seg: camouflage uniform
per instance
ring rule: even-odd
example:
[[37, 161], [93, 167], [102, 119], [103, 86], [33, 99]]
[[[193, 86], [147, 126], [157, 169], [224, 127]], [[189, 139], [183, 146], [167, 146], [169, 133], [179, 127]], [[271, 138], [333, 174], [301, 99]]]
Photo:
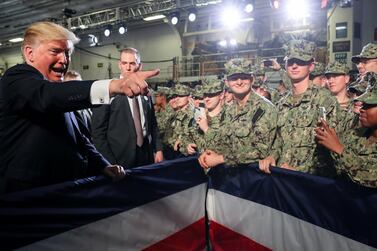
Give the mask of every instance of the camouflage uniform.
[[[193, 114], [193, 110], [189, 108], [184, 110], [179, 110], [175, 112], [174, 117], [169, 120], [171, 133], [171, 137], [169, 137], [168, 142], [170, 146], [170, 147], [174, 147], [175, 144], [177, 140], [181, 140], [184, 133], [186, 129], [185, 127], [189, 127], [193, 126]], [[192, 93], [192, 89], [187, 86], [181, 84], [177, 84], [173, 90], [175, 95], [182, 96], [188, 96]]]
[[[294, 97], [291, 91], [284, 98], [280, 100], [277, 106], [278, 114], [277, 136], [273, 148], [272, 155], [277, 162], [277, 167], [285, 163], [296, 168], [296, 170], [313, 174], [325, 176], [336, 176], [335, 168], [331, 164], [331, 159], [330, 152], [316, 145], [314, 131], [319, 120], [319, 107], [326, 108], [327, 120], [330, 126], [335, 127], [340, 116], [340, 108], [335, 97], [331, 96], [330, 92], [326, 89], [320, 88], [311, 83], [308, 89], [298, 97]], [[305, 61], [311, 60], [314, 49], [314, 44], [306, 41], [298, 40], [293, 40], [288, 49], [286, 59], [294, 58]]]
[[[187, 154], [187, 145], [194, 142], [197, 146], [198, 152], [204, 151], [203, 147], [205, 146], [204, 132], [200, 128], [196, 121], [192, 121], [196, 123], [192, 126], [189, 122], [190, 127], [185, 127], [183, 132], [181, 142], [182, 140], [182, 146], [180, 150], [183, 154]], [[203, 95], [208, 94], [214, 94], [218, 93], [223, 92], [224, 88], [224, 84], [221, 80], [213, 79], [212, 80], [204, 79], [202, 86], [201, 91]], [[213, 117], [209, 117], [207, 114], [208, 127], [216, 130], [220, 127], [220, 122], [223, 112], [220, 112], [217, 116]]]
[[315, 67], [313, 71], [311, 73], [310, 71], [310, 76], [314, 78], [315, 77], [320, 76], [325, 74], [325, 65], [322, 63], [318, 62], [314, 62]]
[[[348, 134], [344, 134], [341, 140], [344, 146], [344, 149], [341, 155], [333, 154], [337, 169], [341, 172], [346, 174], [353, 181], [361, 185], [369, 187], [377, 188], [377, 139], [370, 135], [372, 129], [366, 128], [358, 128], [355, 133]], [[364, 94], [356, 99], [357, 100], [370, 105], [377, 105], [377, 87], [373, 86]]]
[[[210, 128], [205, 135], [206, 149], [212, 150], [223, 155], [226, 164], [231, 166], [242, 163], [247, 163], [256, 162], [268, 156], [269, 155], [271, 146], [275, 136], [277, 114], [275, 108], [271, 102], [257, 94], [251, 90], [250, 95], [245, 105], [242, 107], [237, 104], [230, 105], [224, 110], [224, 114], [220, 118], [220, 125], [218, 130]], [[225, 65], [229, 76], [236, 73], [250, 73], [250, 65], [247, 60], [233, 59]]]
[[377, 44], [372, 43], [368, 43], [368, 44], [364, 46], [360, 54], [358, 55], [353, 56], [351, 59], [353, 63], [358, 64], [360, 61], [360, 59], [370, 59], [377, 58]]
[[[340, 75], [348, 75], [350, 69], [349, 68], [346, 64], [336, 61], [331, 63], [330, 63], [326, 66], [325, 73], [326, 76], [331, 74]], [[351, 103], [351, 99], [348, 100], [350, 101], [343, 103], [339, 103], [340, 107], [346, 112], [348, 112], [348, 110], [352, 102]]]

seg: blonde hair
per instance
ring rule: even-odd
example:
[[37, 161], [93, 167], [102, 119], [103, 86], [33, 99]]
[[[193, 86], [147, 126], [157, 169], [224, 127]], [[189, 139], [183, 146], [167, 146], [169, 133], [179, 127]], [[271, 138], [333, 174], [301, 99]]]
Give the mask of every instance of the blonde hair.
[[[24, 40], [21, 48], [23, 52], [25, 46], [30, 45], [36, 45], [44, 41], [55, 40], [68, 40], [72, 42], [72, 44], [77, 44], [80, 40], [75, 34], [62, 26], [51, 22], [37, 22], [30, 25], [26, 30], [24, 34]], [[73, 51], [73, 45], [72, 48], [71, 54]]]

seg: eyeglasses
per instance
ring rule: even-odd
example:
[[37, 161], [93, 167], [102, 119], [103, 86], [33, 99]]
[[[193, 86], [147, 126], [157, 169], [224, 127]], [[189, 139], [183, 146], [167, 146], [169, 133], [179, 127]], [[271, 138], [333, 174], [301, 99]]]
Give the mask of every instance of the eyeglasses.
[[243, 80], [249, 80], [253, 77], [249, 74], [243, 73], [236, 73], [238, 74], [233, 74], [227, 77], [227, 80], [230, 81], [237, 81], [238, 79]]
[[311, 64], [313, 62], [311, 61], [304, 61], [299, 59], [293, 58], [292, 59], [288, 59], [286, 63], [287, 63], [288, 66], [293, 66], [291, 65], [295, 64], [299, 66], [306, 66]]

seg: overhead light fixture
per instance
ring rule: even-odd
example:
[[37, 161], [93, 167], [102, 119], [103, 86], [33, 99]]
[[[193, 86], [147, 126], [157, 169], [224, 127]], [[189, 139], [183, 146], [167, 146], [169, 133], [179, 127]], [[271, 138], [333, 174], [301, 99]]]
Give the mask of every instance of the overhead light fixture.
[[179, 17], [177, 13], [174, 13], [171, 17], [171, 23], [174, 25], [176, 25], [178, 22], [179, 21]]
[[104, 35], [107, 37], [109, 37], [111, 32], [109, 28], [106, 28], [104, 31]]
[[286, 12], [288, 13], [288, 17], [290, 17], [294, 19], [297, 19], [307, 17], [309, 16], [309, 10], [308, 1], [306, 0], [288, 0], [286, 3]]
[[236, 39], [230, 39], [229, 43], [230, 43], [231, 46], [236, 46], [237, 44], [237, 43]]
[[235, 28], [237, 27], [240, 21], [241, 16], [240, 9], [239, 11], [236, 7], [230, 6], [226, 6], [223, 11], [221, 16], [223, 25], [228, 28], [230, 29]]
[[87, 29], [89, 27], [87, 26], [83, 24], [82, 24], [78, 27], [81, 29]]
[[98, 39], [95, 35], [91, 34], [88, 35], [89, 39], [89, 46], [96, 46], [98, 43]]
[[188, 17], [188, 18], [190, 22], [194, 22], [196, 19], [196, 11], [194, 10], [190, 10]]
[[227, 46], [227, 41], [225, 40], [221, 40], [219, 43], [220, 46], [225, 47]]
[[280, 4], [279, 0], [270, 0], [270, 6], [275, 9], [278, 9], [280, 5]]
[[127, 28], [123, 26], [120, 26], [118, 30], [119, 34], [123, 35], [124, 34], [127, 32]]
[[255, 5], [255, 1], [253, 0], [251, 1], [250, 1], [246, 4], [244, 9], [246, 13], [251, 13], [254, 9]]
[[161, 14], [156, 14], [158, 15], [149, 16], [142, 19], [145, 21], [152, 21], [162, 19], [166, 17], [165, 15]]
[[20, 37], [18, 37], [16, 38], [10, 39], [9, 42], [14, 43], [22, 42], [24, 39]]

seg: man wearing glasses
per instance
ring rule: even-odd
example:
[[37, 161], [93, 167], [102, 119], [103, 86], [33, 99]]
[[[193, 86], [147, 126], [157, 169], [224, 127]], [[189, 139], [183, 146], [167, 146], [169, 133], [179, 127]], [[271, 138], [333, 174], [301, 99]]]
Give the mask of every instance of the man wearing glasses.
[[319, 88], [310, 81], [309, 76], [314, 67], [314, 62], [313, 53], [315, 49], [315, 44], [304, 40], [294, 40], [289, 43], [285, 59], [287, 74], [291, 81], [292, 85], [290, 93], [283, 98], [277, 105], [278, 115], [277, 136], [273, 146], [271, 155], [259, 162], [260, 169], [266, 173], [270, 173], [270, 165], [304, 172], [324, 176], [333, 176], [336, 174], [335, 169], [329, 160], [331, 160], [329, 152], [321, 147], [316, 146], [314, 130], [321, 117], [325, 118], [334, 127], [340, 113], [340, 108], [335, 97], [331, 96], [329, 92], [323, 88]]

